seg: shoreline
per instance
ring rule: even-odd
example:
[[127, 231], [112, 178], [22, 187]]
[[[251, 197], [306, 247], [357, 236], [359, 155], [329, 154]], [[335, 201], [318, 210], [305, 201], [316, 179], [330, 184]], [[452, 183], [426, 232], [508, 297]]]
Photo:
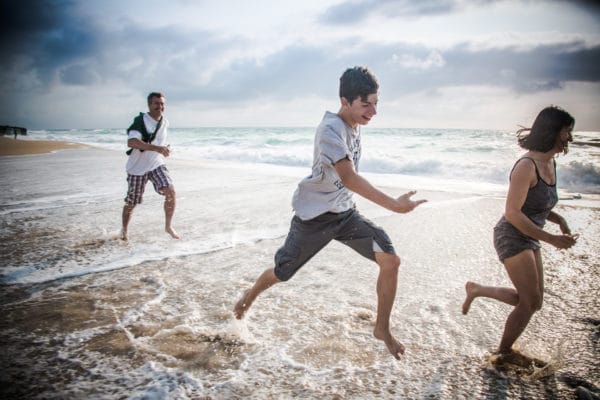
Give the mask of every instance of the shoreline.
[[[77, 142], [30, 139], [21, 140], [0, 136], [0, 157], [48, 154], [61, 150], [84, 150], [94, 149], [115, 151]], [[506, 190], [491, 190], [484, 195], [475, 188], [459, 190], [451, 187], [443, 188], [435, 188], [426, 183], [427, 177], [417, 177], [403, 176], [407, 181], [400, 184], [390, 183], [386, 174], [370, 173], [364, 173], [376, 186], [391, 192], [406, 190], [417, 190], [419, 195], [429, 193], [439, 194], [444, 193], [450, 193], [461, 196], [482, 196], [502, 197], [506, 196]], [[244, 169], [249, 166], [257, 168], [264, 173], [293, 177], [299, 181], [304, 177], [304, 170], [298, 174], [297, 167], [265, 164], [247, 165], [243, 162], [227, 160], [199, 159], [195, 160], [174, 158], [167, 162], [174, 164], [203, 166], [207, 168]], [[564, 206], [569, 206], [591, 208], [600, 208], [600, 193], [593, 193], [574, 191], [559, 188], [560, 204]]]
[[32, 140], [22, 140], [4, 137], [0, 136], [0, 156], [14, 156], [38, 154], [50, 153], [57, 150], [78, 149], [83, 149], [91, 147], [89, 146], [78, 143], [58, 141]]

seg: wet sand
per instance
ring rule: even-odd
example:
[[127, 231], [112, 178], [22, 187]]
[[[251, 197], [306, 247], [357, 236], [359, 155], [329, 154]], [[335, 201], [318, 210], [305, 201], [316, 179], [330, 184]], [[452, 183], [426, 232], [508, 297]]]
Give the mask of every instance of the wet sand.
[[0, 136], [0, 156], [8, 156], [32, 154], [38, 154], [47, 153], [58, 150], [75, 149], [80, 149], [89, 147], [83, 144], [57, 141], [26, 140], [9, 138]]
[[[8, 284], [0, 286], [0, 397], [32, 399], [63, 398], [277, 399], [288, 398], [314, 399], [417, 398], [446, 399], [575, 399], [577, 387], [598, 392], [600, 377], [598, 341], [600, 337], [600, 241], [600, 207], [579, 205], [579, 200], [560, 201], [558, 210], [581, 236], [576, 247], [565, 252], [543, 246], [546, 276], [545, 302], [519, 341], [522, 351], [551, 362], [552, 370], [545, 376], [521, 377], [498, 371], [486, 364], [486, 354], [496, 348], [509, 307], [491, 301], [476, 299], [467, 317], [460, 314], [466, 279], [494, 285], [509, 283], [491, 245], [491, 229], [503, 207], [503, 198], [418, 192], [431, 203], [407, 215], [390, 215], [364, 201], [357, 201], [360, 209], [388, 232], [403, 260], [392, 318], [392, 330], [407, 347], [406, 356], [398, 363], [372, 335], [376, 308], [376, 267], [341, 244], [333, 243], [316, 256], [290, 282], [276, 286], [259, 297], [243, 321], [235, 321], [231, 312], [236, 299], [271, 261], [283, 237], [242, 242], [214, 251], [169, 255], [107, 271], [71, 276], [45, 282]], [[145, 206], [138, 211], [130, 244], [95, 231], [117, 228], [122, 201], [121, 189], [109, 189], [123, 180], [124, 154], [92, 149], [31, 157], [5, 158], [2, 166], [32, 171], [47, 168], [48, 185], [35, 186], [41, 179], [33, 177], [26, 185], [32, 192], [16, 193], [14, 205], [3, 204], [2, 264], [27, 265], [35, 252], [35, 268], [61, 269], [120, 253], [126, 260], [148, 242], [163, 255], [173, 250], [175, 244], [161, 232], [161, 199], [149, 191]], [[168, 166], [178, 179], [180, 201], [175, 221], [186, 237], [177, 243], [197, 248], [215, 232], [233, 223], [242, 238], [255, 227], [289, 218], [289, 200], [297, 177], [261, 177], [215, 163], [171, 162]], [[75, 198], [59, 208], [39, 208], [37, 203], [21, 205], [30, 194], [58, 189], [61, 176], [76, 169], [84, 178], [73, 177], [55, 196], [70, 199], [71, 194], [85, 192], [90, 177], [101, 190], [92, 197]], [[15, 178], [10, 184], [18, 188], [22, 179]]]

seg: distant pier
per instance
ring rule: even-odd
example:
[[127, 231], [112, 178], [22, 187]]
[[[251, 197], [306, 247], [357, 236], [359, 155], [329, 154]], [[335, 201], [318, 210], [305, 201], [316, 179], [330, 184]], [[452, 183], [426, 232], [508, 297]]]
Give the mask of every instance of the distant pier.
[[8, 135], [13, 135], [15, 139], [16, 139], [19, 134], [22, 135], [27, 135], [27, 129], [23, 127], [12, 126], [4, 125], [0, 125], [0, 134], [1, 136]]

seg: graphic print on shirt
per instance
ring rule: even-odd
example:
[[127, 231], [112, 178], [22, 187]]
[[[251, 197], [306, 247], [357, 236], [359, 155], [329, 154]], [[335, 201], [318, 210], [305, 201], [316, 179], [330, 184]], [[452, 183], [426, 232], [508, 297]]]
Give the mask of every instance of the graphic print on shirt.
[[352, 159], [354, 164], [355, 171], [358, 172], [358, 168], [359, 162], [361, 155], [361, 140], [360, 133], [357, 133], [357, 135], [355, 139], [350, 142], [349, 146], [349, 150], [352, 155]]

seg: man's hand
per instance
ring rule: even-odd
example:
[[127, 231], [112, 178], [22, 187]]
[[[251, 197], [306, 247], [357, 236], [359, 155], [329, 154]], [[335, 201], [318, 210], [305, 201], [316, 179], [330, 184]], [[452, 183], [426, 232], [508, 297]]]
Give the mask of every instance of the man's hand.
[[170, 146], [155, 146], [156, 148], [155, 152], [156, 151], [163, 155], [165, 157], [169, 157], [170, 153]]

